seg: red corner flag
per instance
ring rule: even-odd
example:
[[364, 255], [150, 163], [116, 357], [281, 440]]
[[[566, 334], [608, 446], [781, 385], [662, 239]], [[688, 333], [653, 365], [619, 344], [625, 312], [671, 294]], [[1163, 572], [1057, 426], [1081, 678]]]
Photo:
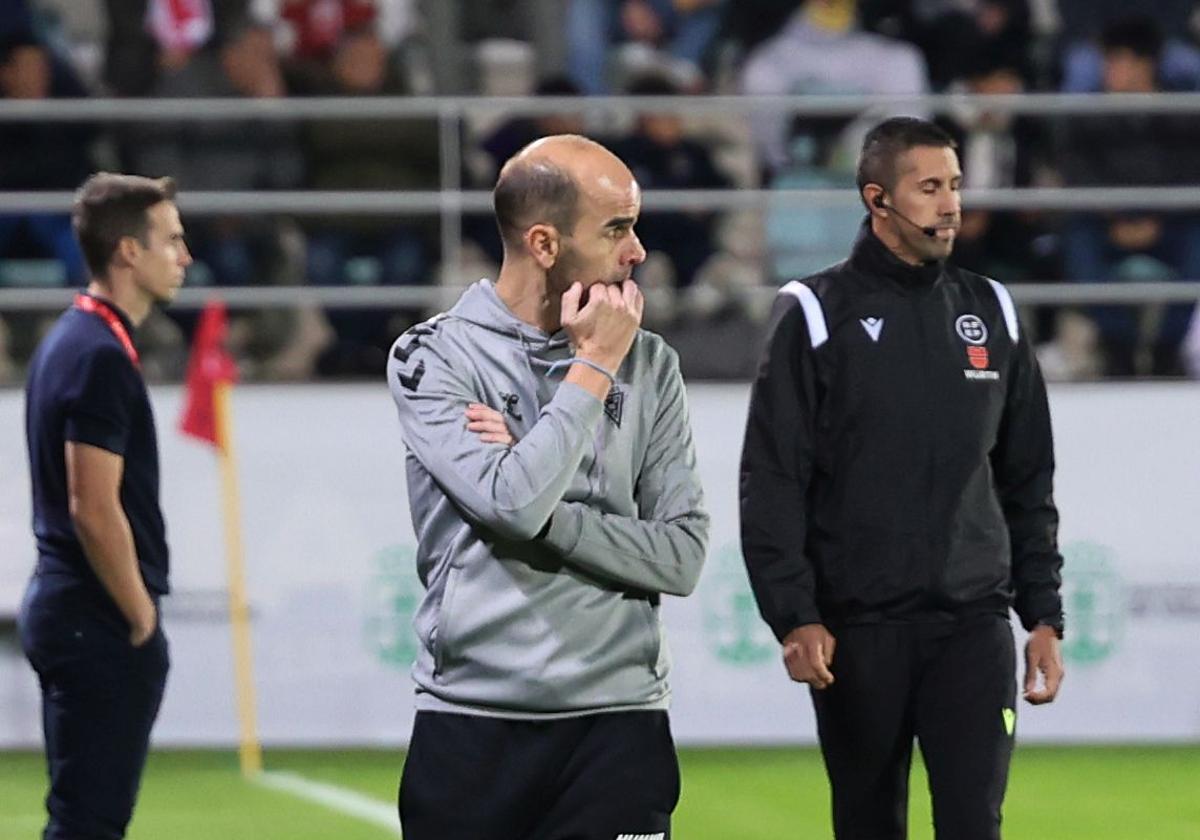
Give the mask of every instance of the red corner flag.
[[197, 328], [189, 361], [186, 380], [186, 402], [180, 421], [180, 431], [209, 442], [220, 448], [222, 444], [218, 425], [216, 393], [218, 386], [232, 384], [237, 378], [236, 364], [225, 347], [227, 332], [227, 317], [224, 303], [214, 299], [205, 306]]

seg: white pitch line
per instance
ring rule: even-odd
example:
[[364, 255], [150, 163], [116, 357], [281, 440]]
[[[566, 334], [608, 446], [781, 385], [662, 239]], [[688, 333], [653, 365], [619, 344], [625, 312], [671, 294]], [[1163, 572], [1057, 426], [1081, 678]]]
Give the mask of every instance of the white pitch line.
[[396, 807], [348, 789], [325, 783], [311, 780], [290, 772], [269, 771], [261, 773], [252, 779], [255, 783], [271, 789], [282, 791], [333, 810], [379, 826], [394, 833], [397, 837], [401, 836], [398, 814]]

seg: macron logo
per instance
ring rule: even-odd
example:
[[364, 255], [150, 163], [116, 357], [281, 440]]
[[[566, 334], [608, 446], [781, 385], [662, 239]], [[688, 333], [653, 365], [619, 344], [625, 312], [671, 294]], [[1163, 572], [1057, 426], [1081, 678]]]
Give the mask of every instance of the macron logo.
[[633, 834], [625, 833], [617, 835], [616, 840], [665, 840], [665, 832], [660, 832], [651, 834], [646, 833], [640, 834]]
[[860, 323], [869, 336], [874, 342], [878, 343], [884, 322], [882, 318], [874, 317], [860, 319]]

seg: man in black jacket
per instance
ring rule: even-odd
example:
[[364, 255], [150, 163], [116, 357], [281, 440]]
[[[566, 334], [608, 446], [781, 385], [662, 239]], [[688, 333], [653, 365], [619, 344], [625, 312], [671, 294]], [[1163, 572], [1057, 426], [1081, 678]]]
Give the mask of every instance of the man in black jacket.
[[928, 771], [939, 840], [997, 839], [1015, 723], [1015, 650], [1007, 613], [1012, 606], [1028, 631], [1024, 698], [1033, 705], [1053, 701], [1063, 674], [1059, 644], [1063, 625], [1050, 422], [1044, 383], [1008, 292], [998, 282], [947, 264], [960, 220], [960, 170], [952, 139], [921, 119], [895, 118], [876, 126], [864, 140], [857, 185], [869, 213], [849, 260], [781, 289], [751, 401], [742, 460], [740, 492], [743, 552], [760, 611], [781, 643], [789, 677], [810, 685], [831, 789], [837, 840], [905, 838], [908, 776], [914, 738], [919, 741]]

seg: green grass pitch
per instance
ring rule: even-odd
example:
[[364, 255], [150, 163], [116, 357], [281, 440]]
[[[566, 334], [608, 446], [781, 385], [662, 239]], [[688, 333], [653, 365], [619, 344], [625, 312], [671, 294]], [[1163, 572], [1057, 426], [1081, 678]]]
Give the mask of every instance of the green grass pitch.
[[[1019, 747], [1012, 770], [1003, 826], [1007, 840], [1195, 840], [1200, 837], [1200, 745], [1151, 747]], [[214, 751], [159, 751], [151, 757], [129, 839], [217, 840], [383, 840], [389, 832], [313, 803], [242, 781], [233, 753]], [[676, 840], [772, 840], [829, 838], [828, 790], [818, 753], [812, 749], [682, 749], [683, 794], [672, 831]], [[269, 750], [265, 758], [268, 770], [285, 770], [393, 804], [403, 753], [379, 750]], [[36, 838], [43, 822], [44, 766], [40, 753], [0, 752], [0, 840]], [[912, 840], [932, 838], [927, 791], [919, 764], [914, 769], [910, 823]]]

